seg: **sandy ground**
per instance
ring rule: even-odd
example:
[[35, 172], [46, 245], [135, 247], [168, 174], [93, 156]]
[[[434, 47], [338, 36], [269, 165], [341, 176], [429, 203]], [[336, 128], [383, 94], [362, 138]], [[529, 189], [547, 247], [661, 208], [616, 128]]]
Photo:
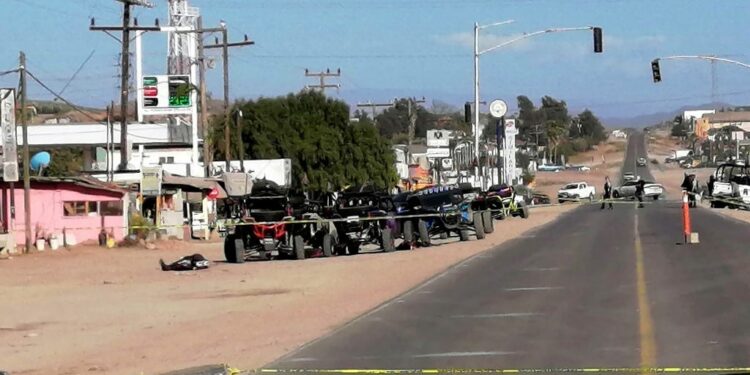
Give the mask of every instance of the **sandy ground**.
[[[458, 262], [551, 221], [574, 205], [534, 208], [528, 220], [516, 218], [497, 223], [495, 232], [482, 241], [471, 241], [387, 254], [373, 254], [293, 261], [254, 262], [238, 265], [223, 263], [221, 244], [185, 244], [180, 247], [160, 250], [79, 248], [21, 256], [0, 260], [0, 294], [3, 300], [0, 322], [0, 369], [16, 374], [122, 374], [155, 373], [208, 364], [227, 363], [242, 369], [261, 366], [415, 286]], [[198, 251], [216, 263], [208, 270], [179, 273], [159, 271], [158, 259], [172, 260]]]
[[537, 172], [534, 185], [534, 189], [548, 195], [556, 203], [557, 192], [562, 186], [568, 183], [584, 181], [595, 186], [597, 190], [597, 194], [601, 194], [605, 177], [609, 176], [613, 183], [617, 183], [624, 156], [625, 148], [627, 143], [626, 140], [614, 139], [599, 147], [599, 150], [590, 151], [573, 156], [570, 161], [570, 164], [577, 165], [586, 165], [592, 169], [589, 171], [577, 171], [569, 170], [557, 172]]

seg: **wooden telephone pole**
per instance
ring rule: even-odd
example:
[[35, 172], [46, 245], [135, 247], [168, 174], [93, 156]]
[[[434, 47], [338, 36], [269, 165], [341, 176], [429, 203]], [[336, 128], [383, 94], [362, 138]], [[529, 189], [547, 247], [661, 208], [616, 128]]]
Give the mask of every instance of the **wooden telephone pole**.
[[339, 68], [334, 74], [328, 69], [324, 72], [311, 72], [307, 69], [305, 69], [305, 77], [319, 77], [319, 84], [315, 85], [306, 85], [305, 88], [308, 89], [317, 89], [324, 93], [326, 88], [336, 88], [337, 90], [342, 86], [339, 84], [326, 84], [325, 82], [326, 78], [331, 77], [340, 77], [341, 71]]
[[24, 252], [29, 253], [31, 249], [32, 237], [31, 224], [30, 183], [30, 156], [28, 140], [28, 122], [26, 114], [27, 85], [26, 74], [26, 57], [24, 52], [20, 52], [19, 57], [20, 69], [19, 67], [20, 79], [19, 90], [21, 94], [20, 96], [21, 116], [21, 122], [23, 130], [23, 171], [24, 193], [24, 216], [25, 238], [25, 245]]
[[[136, 21], [136, 25], [131, 26], [131, 7], [136, 6], [153, 7], [153, 5], [147, 1], [143, 0], [116, 0], [123, 3], [123, 21], [121, 27], [113, 26], [95, 26], [95, 22], [93, 18], [91, 20], [90, 31], [103, 31], [117, 40], [121, 43], [121, 50], [120, 115], [120, 163], [118, 169], [123, 170], [127, 169], [128, 155], [129, 149], [127, 139], [127, 113], [129, 93], [130, 57], [130, 31], [159, 31], [160, 27], [138, 27]], [[115, 38], [109, 31], [122, 31], [121, 39]]]
[[[228, 34], [226, 26], [222, 21], [220, 28], [214, 30], [222, 32], [222, 40], [221, 44], [216, 38], [215, 44], [201, 47], [204, 49], [215, 49], [222, 48], [223, 68], [224, 94], [224, 132], [225, 154], [226, 170], [229, 171], [231, 156], [230, 122], [229, 99], [229, 54], [228, 52], [230, 47], [238, 47], [252, 45], [256, 44], [245, 35], [244, 41], [228, 43]], [[208, 31], [202, 29], [198, 31], [201, 33]], [[202, 54], [200, 57], [203, 58]]]

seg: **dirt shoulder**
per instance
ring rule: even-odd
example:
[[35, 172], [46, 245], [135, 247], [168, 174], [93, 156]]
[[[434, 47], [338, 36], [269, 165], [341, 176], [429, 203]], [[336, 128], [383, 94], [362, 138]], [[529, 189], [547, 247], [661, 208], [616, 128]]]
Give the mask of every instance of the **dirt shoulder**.
[[[224, 264], [221, 244], [186, 243], [176, 248], [158, 250], [82, 248], [15, 257], [0, 261], [0, 293], [3, 297], [3, 312], [0, 316], [0, 354], [3, 369], [14, 374], [61, 374], [100, 373], [113, 374], [156, 373], [206, 364], [227, 363], [240, 368], [258, 367], [343, 324], [355, 317], [408, 290], [454, 264], [550, 222], [575, 206], [534, 208], [529, 219], [512, 219], [497, 223], [495, 232], [482, 241], [471, 241], [387, 254], [379, 253], [300, 261], [253, 262], [240, 265]], [[181, 273], [161, 272], [157, 263], [160, 258], [170, 261], [197, 252], [216, 262], [209, 270]]]

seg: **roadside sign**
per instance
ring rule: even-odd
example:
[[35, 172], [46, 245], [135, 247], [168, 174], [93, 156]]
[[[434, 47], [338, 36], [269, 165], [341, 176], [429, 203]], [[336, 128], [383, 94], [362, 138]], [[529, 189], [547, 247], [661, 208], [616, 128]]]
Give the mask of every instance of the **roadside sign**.
[[192, 94], [193, 88], [188, 75], [152, 75], [142, 77], [143, 88], [138, 94], [141, 100], [138, 107], [143, 115], [162, 115], [191, 114], [194, 103], [192, 103]]
[[517, 131], [515, 119], [507, 119], [505, 122], [505, 132], [506, 136], [514, 136], [518, 134], [518, 129]]
[[499, 118], [503, 116], [507, 113], [507, 105], [504, 101], [497, 99], [498, 100], [493, 100], [490, 104], [489, 108], [491, 116], [495, 118]]
[[426, 154], [428, 158], [445, 158], [450, 157], [450, 149], [448, 148], [428, 148]]
[[447, 147], [450, 145], [450, 141], [453, 136], [453, 131], [449, 130], [438, 129], [426, 130], [427, 147]]
[[156, 167], [142, 167], [141, 190], [141, 194], [144, 196], [157, 196], [161, 195], [162, 181], [162, 166]]
[[2, 143], [0, 150], [0, 158], [2, 162], [3, 170], [3, 180], [7, 182], [15, 182], [19, 180], [17, 153], [16, 118], [15, 117], [15, 89], [0, 89], [0, 135]]

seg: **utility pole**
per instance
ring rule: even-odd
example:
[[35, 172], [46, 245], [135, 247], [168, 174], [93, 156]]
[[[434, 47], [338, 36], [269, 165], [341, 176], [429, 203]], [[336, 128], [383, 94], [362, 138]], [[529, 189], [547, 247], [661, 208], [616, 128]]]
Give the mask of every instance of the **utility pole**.
[[[230, 118], [229, 107], [229, 56], [228, 51], [229, 47], [237, 47], [251, 45], [255, 44], [254, 41], [249, 40], [246, 34], [244, 41], [231, 43], [228, 42], [228, 34], [226, 24], [222, 22], [219, 31], [222, 32], [222, 41], [220, 44], [217, 38], [214, 45], [203, 46], [202, 49], [215, 49], [222, 48], [223, 66], [224, 94], [224, 134], [225, 152], [226, 170], [229, 171], [231, 157], [229, 116]], [[207, 30], [201, 29], [197, 31], [201, 34]], [[203, 58], [202, 54], [199, 58]]]
[[121, 27], [110, 26], [100, 27], [95, 26], [93, 17], [89, 29], [93, 31], [103, 31], [112, 36], [108, 31], [122, 31], [122, 38], [117, 40], [121, 43], [121, 81], [120, 112], [121, 116], [120, 139], [120, 164], [118, 168], [121, 170], [127, 169], [128, 144], [127, 141], [127, 112], [129, 93], [129, 79], [130, 31], [150, 31], [159, 30], [159, 27], [145, 27], [131, 26], [131, 6], [141, 6], [150, 8], [154, 6], [146, 0], [116, 0], [123, 3], [123, 21]]
[[30, 157], [28, 139], [28, 123], [26, 113], [27, 85], [26, 78], [26, 57], [24, 52], [20, 52], [19, 58], [20, 66], [19, 70], [20, 76], [20, 86], [21, 96], [20, 100], [21, 110], [21, 120], [23, 131], [23, 168], [24, 190], [24, 216], [25, 238], [25, 245], [24, 252], [29, 253], [31, 249], [32, 236], [31, 227], [31, 217], [30, 212], [31, 208], [30, 199]]
[[359, 103], [357, 104], [357, 108], [370, 108], [372, 112], [373, 123], [375, 123], [376, 113], [376, 109], [379, 108], [387, 108], [392, 107], [394, 106], [394, 102], [388, 103], [374, 103], [370, 101], [366, 102], [368, 103]]
[[242, 126], [243, 112], [238, 108], [236, 112], [236, 126], [238, 146], [238, 156], [240, 163], [241, 171], [246, 173], [244, 165], [244, 145], [242, 139]]
[[202, 127], [203, 139], [203, 159], [205, 174], [206, 177], [210, 177], [212, 158], [210, 143], [208, 140], [210, 136], [209, 125], [207, 117], [207, 107], [206, 80], [203, 34], [202, 17], [198, 17], [197, 22], [197, 26], [199, 33], [197, 38], [198, 56], [199, 79], [200, 97], [200, 122]]
[[416, 122], [417, 120], [417, 113], [418, 111], [415, 105], [425, 103], [424, 96], [420, 101], [412, 97], [408, 99], [408, 116], [409, 120], [408, 141], [408, 148], [410, 151], [415, 133]]
[[324, 72], [311, 72], [307, 69], [305, 69], [305, 77], [319, 77], [319, 84], [315, 85], [306, 85], [305, 88], [308, 89], [319, 89], [323, 94], [327, 88], [336, 88], [337, 90], [342, 86], [339, 84], [326, 84], [325, 79], [329, 77], [340, 77], [341, 73], [340, 69], [333, 73], [328, 69]]

